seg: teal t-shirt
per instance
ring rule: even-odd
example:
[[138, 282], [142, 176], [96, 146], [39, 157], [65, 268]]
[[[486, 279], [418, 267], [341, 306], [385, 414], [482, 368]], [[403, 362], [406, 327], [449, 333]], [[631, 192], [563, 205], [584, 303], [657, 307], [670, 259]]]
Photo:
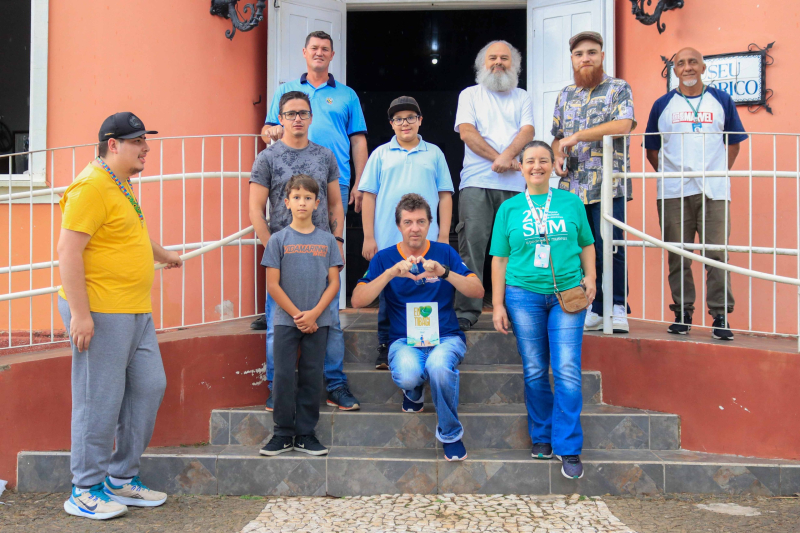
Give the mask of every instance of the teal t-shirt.
[[[490, 255], [509, 258], [506, 273], [506, 284], [541, 294], [554, 294], [553, 280], [550, 268], [534, 267], [534, 261], [536, 244], [546, 244], [545, 239], [539, 237], [524, 191], [504, 202], [499, 208], [494, 225]], [[558, 288], [562, 291], [578, 286], [583, 276], [580, 260], [580, 254], [583, 247], [593, 244], [594, 240], [583, 203], [577, 195], [565, 190], [554, 189], [547, 222], [551, 261], [555, 269]], [[530, 196], [536, 209], [541, 215], [547, 198], [547, 194]]]

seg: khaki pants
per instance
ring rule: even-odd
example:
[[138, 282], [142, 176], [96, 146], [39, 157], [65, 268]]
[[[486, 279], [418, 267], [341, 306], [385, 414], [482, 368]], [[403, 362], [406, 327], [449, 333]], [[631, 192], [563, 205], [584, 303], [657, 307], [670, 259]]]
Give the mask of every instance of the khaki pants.
[[[665, 199], [662, 221], [662, 200], [657, 200], [659, 220], [663, 229], [665, 242], [678, 243], [694, 243], [696, 233], [701, 243], [725, 245], [725, 212], [727, 203], [728, 213], [727, 235], [730, 236], [731, 223], [730, 202], [723, 200], [711, 200], [701, 193], [683, 198]], [[691, 268], [692, 261], [676, 254], [668, 253], [669, 283], [674, 304], [669, 307], [676, 314], [681, 312], [681, 303], [683, 300], [683, 313], [693, 316], [696, 295]], [[706, 300], [711, 317], [723, 314], [727, 306], [727, 313], [732, 313], [734, 308], [734, 299], [732, 294], [730, 273], [720, 269], [706, 266], [707, 278], [707, 289]], [[706, 250], [705, 257], [722, 262], [727, 262], [726, 252]], [[683, 234], [681, 237], [681, 207], [683, 203]], [[705, 239], [703, 235], [703, 211], [705, 205]]]

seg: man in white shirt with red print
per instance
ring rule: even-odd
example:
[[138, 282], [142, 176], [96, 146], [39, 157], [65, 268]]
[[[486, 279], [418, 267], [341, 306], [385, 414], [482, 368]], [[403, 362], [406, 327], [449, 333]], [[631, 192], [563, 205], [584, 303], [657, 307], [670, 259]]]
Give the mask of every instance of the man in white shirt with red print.
[[[683, 48], [674, 57], [674, 70], [680, 85], [657, 100], [651, 111], [646, 131], [649, 135], [645, 139], [647, 159], [656, 171], [672, 172], [717, 172], [732, 168], [739, 151], [741, 142], [747, 139], [733, 100], [728, 94], [712, 86], [705, 85], [701, 78], [706, 69], [702, 54], [693, 48]], [[666, 242], [694, 243], [696, 233], [702, 244], [725, 244], [731, 225], [729, 177], [704, 177], [658, 179], [658, 213]], [[675, 323], [668, 328], [669, 333], [686, 334], [691, 328], [696, 294], [691, 269], [691, 260], [670, 253], [668, 258], [670, 286], [674, 303], [670, 307], [675, 314]], [[723, 340], [734, 340], [726, 316], [733, 311], [734, 303], [729, 272], [707, 266], [707, 303], [712, 320], [712, 338]], [[727, 262], [726, 253], [707, 249], [704, 256], [722, 262]]]

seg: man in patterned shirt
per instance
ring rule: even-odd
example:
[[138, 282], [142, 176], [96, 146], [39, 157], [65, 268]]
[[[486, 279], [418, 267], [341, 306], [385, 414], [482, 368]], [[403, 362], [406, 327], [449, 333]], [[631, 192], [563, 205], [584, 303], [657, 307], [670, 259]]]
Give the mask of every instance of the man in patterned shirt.
[[[604, 58], [602, 36], [596, 32], [587, 31], [576, 34], [569, 40], [575, 83], [564, 88], [557, 98], [551, 134], [555, 137], [552, 146], [556, 156], [556, 172], [561, 178], [558, 188], [572, 191], [583, 200], [595, 241], [597, 277], [601, 279], [603, 270], [602, 257], [603, 243], [600, 230], [601, 211], [600, 204], [603, 164], [602, 138], [606, 135], [628, 134], [636, 127], [631, 88], [624, 80], [613, 78], [604, 73], [602, 63]], [[614, 333], [629, 332], [625, 300], [627, 290], [624, 247], [618, 247], [614, 255], [613, 266], [614, 295], [613, 327]], [[613, 217], [624, 220], [624, 201], [632, 199], [631, 181], [625, 187], [622, 180], [614, 180]], [[603, 290], [598, 286], [597, 295], [586, 317], [584, 330], [602, 330]], [[619, 173], [629, 166], [629, 157], [625, 158], [625, 145], [629, 146], [629, 138], [614, 140], [613, 170]], [[622, 240], [622, 231], [614, 227], [613, 236], [615, 240]], [[568, 169], [562, 170], [566, 158]]]

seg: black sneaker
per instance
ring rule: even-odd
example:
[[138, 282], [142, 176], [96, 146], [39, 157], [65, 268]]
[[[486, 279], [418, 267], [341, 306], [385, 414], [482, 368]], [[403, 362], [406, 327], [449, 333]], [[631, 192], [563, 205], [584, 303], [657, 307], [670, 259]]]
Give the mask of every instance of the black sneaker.
[[417, 413], [422, 412], [424, 407], [424, 403], [422, 398], [418, 401], [413, 401], [408, 398], [403, 391], [403, 396], [402, 411], [408, 413]]
[[584, 472], [581, 460], [579, 455], [568, 455], [560, 456], [556, 455], [562, 462], [561, 474], [568, 479], [578, 479], [583, 478]]
[[360, 406], [357, 399], [352, 394], [349, 390], [348, 386], [344, 385], [328, 393], [327, 404], [328, 406], [337, 407], [341, 410], [359, 410]]
[[712, 338], [720, 340], [731, 341], [735, 338], [730, 328], [729, 323], [726, 323], [724, 316], [720, 314], [714, 317], [714, 320], [712, 326]]
[[273, 435], [269, 442], [261, 449], [259, 453], [266, 456], [274, 456], [294, 450], [294, 437], [288, 436], [281, 436]]
[[328, 455], [328, 449], [323, 446], [314, 435], [295, 436], [294, 450], [316, 456], [324, 455]]
[[549, 459], [553, 457], [552, 447], [550, 443], [536, 443], [532, 445], [531, 456], [536, 459]]
[[375, 368], [379, 370], [389, 370], [388, 357], [389, 349], [387, 344], [380, 344], [377, 349], [378, 353], [378, 356], [375, 363]]
[[254, 330], [266, 330], [267, 326], [266, 315], [262, 315], [258, 317], [250, 324], [250, 328]]
[[474, 324], [467, 319], [465, 318], [458, 318], [458, 320], [459, 328], [463, 331], [468, 331], [472, 328]]
[[685, 335], [691, 330], [692, 318], [693, 317], [685, 313], [684, 312], [683, 323], [681, 323], [680, 314], [676, 312], [676, 317], [674, 323], [668, 327], [668, 333], [675, 334]]

